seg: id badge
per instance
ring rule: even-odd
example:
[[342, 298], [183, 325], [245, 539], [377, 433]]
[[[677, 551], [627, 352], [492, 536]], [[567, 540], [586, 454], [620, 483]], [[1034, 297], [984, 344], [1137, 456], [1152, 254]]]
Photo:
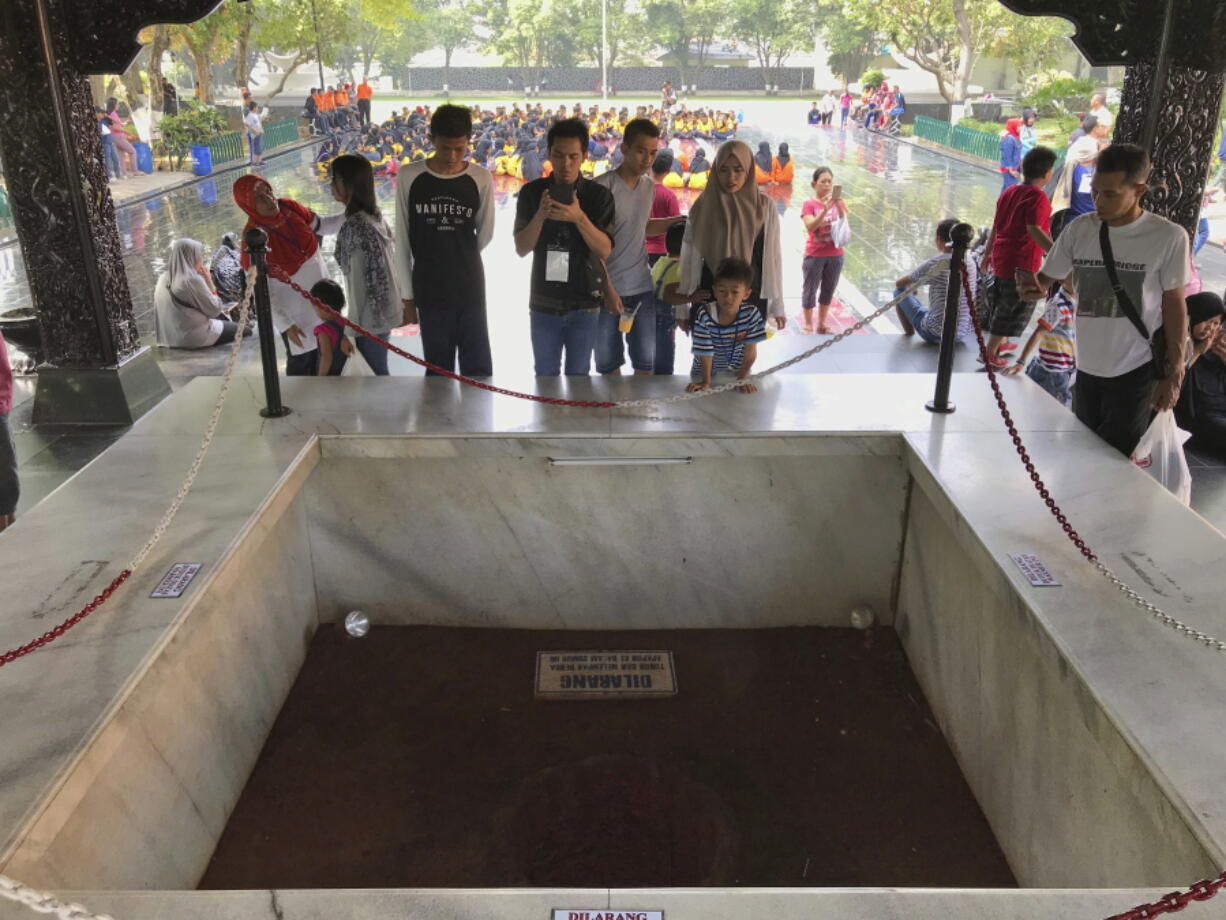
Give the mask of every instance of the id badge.
[[546, 251], [546, 262], [545, 281], [567, 283], [569, 279], [569, 250], [555, 250], [551, 249]]

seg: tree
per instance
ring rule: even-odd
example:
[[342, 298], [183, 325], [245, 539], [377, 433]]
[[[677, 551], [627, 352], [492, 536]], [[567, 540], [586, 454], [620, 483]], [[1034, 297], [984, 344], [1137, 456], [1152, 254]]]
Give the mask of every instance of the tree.
[[277, 95], [284, 89], [286, 81], [298, 68], [316, 61], [316, 22], [318, 22], [318, 36], [323, 66], [334, 67], [341, 49], [353, 43], [355, 24], [349, 16], [350, 10], [348, 0], [279, 0], [264, 7], [252, 33], [252, 41], [265, 52], [271, 51], [287, 57], [278, 85], [266, 94], [269, 99]]
[[566, 66], [573, 62], [573, 41], [566, 33], [565, 19], [556, 0], [486, 0], [479, 11], [486, 25], [487, 32], [483, 47], [487, 50], [502, 56], [505, 65], [519, 68], [524, 87], [539, 85], [542, 71], [548, 66]]
[[732, 27], [734, 36], [746, 42], [754, 50], [766, 86], [779, 85], [782, 65], [790, 55], [813, 44], [813, 34], [808, 12], [798, 0], [738, 0]]
[[162, 60], [165, 53], [170, 47], [169, 27], [165, 25], [158, 25], [153, 28], [150, 42], [149, 79], [150, 107], [153, 112], [162, 112], [164, 105]]
[[853, 82], [869, 67], [882, 44], [882, 38], [876, 31], [846, 14], [842, 0], [819, 0], [817, 12], [820, 33], [827, 52], [827, 63], [832, 73], [841, 78], [845, 84]]
[[249, 82], [250, 70], [254, 56], [251, 49], [251, 35], [256, 21], [255, 4], [249, 2], [241, 4], [238, 16], [238, 20], [234, 62], [234, 82], [237, 87], [247, 87]]
[[1069, 51], [1074, 27], [1067, 20], [1051, 17], [1010, 16], [1003, 32], [997, 38], [992, 52], [1014, 64], [1022, 78], [1049, 70]]
[[474, 42], [475, 14], [473, 0], [427, 0], [423, 3], [421, 27], [426, 36], [433, 41], [433, 47], [440, 48], [444, 54], [444, 84], [450, 85], [450, 70], [452, 57], [455, 51]]
[[899, 0], [883, 5], [875, 0], [846, 0], [845, 6], [848, 16], [863, 26], [888, 36], [898, 52], [935, 77], [942, 96], [950, 103], [964, 102], [975, 63], [1006, 25], [1006, 17], [1015, 16], [995, 0]]
[[645, 10], [649, 36], [659, 45], [666, 49], [674, 60], [683, 85], [697, 85], [700, 72], [717, 31], [728, 26], [729, 9], [718, 4], [718, 0], [648, 0]]
[[[628, 0], [607, 0], [608, 71], [612, 82], [612, 73], [619, 60], [642, 53], [647, 47], [646, 19], [642, 11]], [[571, 33], [574, 37], [579, 61], [600, 66], [603, 47], [601, 15], [602, 0], [577, 0], [569, 8], [569, 18], [572, 23]]]
[[228, 0], [206, 17], [190, 24], [168, 26], [171, 47], [185, 50], [191, 58], [196, 77], [196, 97], [204, 103], [213, 103], [212, 66], [221, 50], [230, 46], [239, 37], [243, 15], [237, 8], [239, 4]]

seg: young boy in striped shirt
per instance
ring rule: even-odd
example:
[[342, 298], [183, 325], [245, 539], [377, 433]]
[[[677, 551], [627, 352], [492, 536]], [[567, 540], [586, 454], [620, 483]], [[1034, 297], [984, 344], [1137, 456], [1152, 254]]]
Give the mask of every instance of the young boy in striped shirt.
[[[1025, 368], [1025, 374], [1066, 407], [1071, 407], [1072, 387], [1076, 370], [1076, 303], [1063, 288], [1058, 287], [1053, 295], [1048, 298], [1044, 312], [1017, 362], [1001, 372], [1008, 375], [1017, 375]], [[1033, 361], [1028, 360], [1037, 346], [1038, 355]]]
[[754, 393], [758, 388], [747, 380], [757, 356], [757, 343], [766, 339], [764, 318], [757, 307], [744, 303], [751, 293], [753, 269], [746, 261], [733, 258], [720, 263], [715, 273], [712, 288], [715, 303], [700, 305], [692, 315], [691, 325], [693, 362], [688, 393], [709, 389], [716, 375], [735, 374], [740, 383], [736, 390], [743, 393]]

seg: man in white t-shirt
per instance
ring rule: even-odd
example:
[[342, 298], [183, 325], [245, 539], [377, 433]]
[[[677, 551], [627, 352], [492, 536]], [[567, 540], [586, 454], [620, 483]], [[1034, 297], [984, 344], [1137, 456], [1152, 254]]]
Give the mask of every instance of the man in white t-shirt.
[[[1146, 151], [1132, 144], [1116, 144], [1102, 151], [1091, 185], [1095, 209], [1068, 224], [1045, 259], [1034, 295], [1071, 275], [1077, 295], [1077, 376], [1073, 392], [1073, 409], [1078, 419], [1123, 453], [1129, 456], [1148, 426], [1153, 411], [1174, 408], [1184, 376], [1183, 351], [1188, 332], [1184, 287], [1190, 281], [1189, 236], [1181, 226], [1141, 209], [1151, 165]], [[1105, 221], [1119, 282], [1150, 336], [1144, 339], [1120, 303], [1105, 266], [1100, 234]], [[1167, 369], [1161, 379], [1156, 377], [1150, 340], [1159, 329], [1164, 332]]]
[[1106, 99], [1104, 94], [1095, 94], [1092, 98], [1090, 108], [1087, 114], [1095, 117], [1099, 125], [1104, 126], [1108, 129], [1108, 137], [1114, 124], [1114, 117], [1112, 112], [1106, 106]]

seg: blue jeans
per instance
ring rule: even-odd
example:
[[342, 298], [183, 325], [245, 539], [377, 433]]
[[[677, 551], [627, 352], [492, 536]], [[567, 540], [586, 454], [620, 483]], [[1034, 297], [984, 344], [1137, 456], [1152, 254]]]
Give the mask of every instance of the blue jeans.
[[655, 375], [672, 375], [674, 371], [676, 322], [672, 305], [660, 300], [656, 300], [655, 321], [655, 333], [656, 337], [654, 371]]
[[[650, 372], [654, 370], [656, 345], [655, 316], [656, 303], [652, 291], [622, 297], [622, 302], [627, 313], [638, 311], [630, 332], [624, 334], [633, 370]], [[601, 310], [598, 315], [595, 345], [595, 361], [597, 374], [608, 374], [619, 370], [624, 364], [623, 334], [618, 330], [619, 316], [606, 310]]]
[[583, 309], [560, 314], [551, 314], [534, 311], [530, 312], [531, 324], [530, 329], [533, 349], [535, 374], [539, 376], [557, 376], [561, 373], [562, 355], [565, 350], [565, 372], [567, 376], [586, 376], [590, 374], [592, 354], [597, 335], [598, 309]]
[[[389, 376], [388, 363], [388, 350], [381, 345], [365, 336], [360, 336], [355, 341], [356, 348], [374, 373], [379, 376]], [[390, 330], [385, 332], [377, 332], [372, 330], [381, 341], [385, 342], [389, 340]]]
[[[929, 344], [939, 346], [941, 341], [939, 336], [932, 335], [925, 330], [922, 324], [930, 311], [927, 307], [923, 306], [919, 299], [912, 293], [906, 296], [898, 305], [899, 310], [911, 324], [921, 339]], [[895, 293], [895, 298], [902, 292], [899, 288]]]
[[255, 135], [248, 132], [248, 136], [250, 155], [250, 161], [253, 162], [258, 158], [262, 156], [262, 135]]
[[846, 108], [840, 108], [840, 124], [845, 125], [849, 117], [850, 109]]
[[1075, 372], [1075, 368], [1063, 371], [1052, 371], [1043, 366], [1039, 360], [1035, 357], [1026, 368], [1026, 375], [1066, 407], [1070, 407], [1072, 402], [1072, 388]]
[[1207, 218], [1201, 217], [1198, 223], [1197, 229], [1193, 243], [1192, 254], [1197, 255], [1207, 242], [1210, 235], [1210, 226]]
[[112, 138], [108, 135], [102, 135], [102, 143], [104, 166], [108, 179], [120, 179], [122, 175], [122, 170], [118, 153], [114, 146]]

